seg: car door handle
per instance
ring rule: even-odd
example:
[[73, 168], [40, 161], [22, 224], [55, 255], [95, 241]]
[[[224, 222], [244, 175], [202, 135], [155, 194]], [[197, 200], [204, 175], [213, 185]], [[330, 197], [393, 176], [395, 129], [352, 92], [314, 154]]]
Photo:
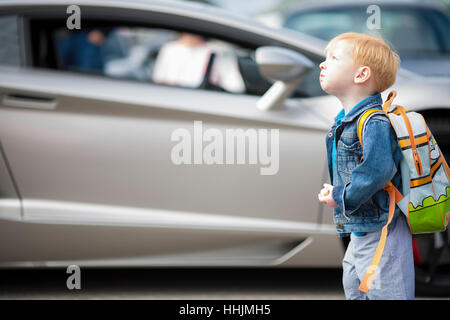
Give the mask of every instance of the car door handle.
[[10, 107], [28, 108], [52, 110], [55, 109], [58, 103], [56, 99], [47, 97], [19, 94], [4, 94], [2, 98], [2, 105]]

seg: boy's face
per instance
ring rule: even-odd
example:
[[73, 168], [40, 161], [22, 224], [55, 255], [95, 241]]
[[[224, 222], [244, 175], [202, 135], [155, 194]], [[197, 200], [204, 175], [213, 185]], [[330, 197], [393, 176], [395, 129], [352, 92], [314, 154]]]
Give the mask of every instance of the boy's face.
[[353, 47], [345, 39], [337, 42], [334, 46], [330, 48], [327, 54], [326, 60], [320, 64], [321, 73], [320, 74], [320, 84], [323, 90], [329, 94], [337, 96], [340, 96], [346, 93], [354, 84], [354, 78], [358, 71], [358, 66], [355, 65], [352, 58]]

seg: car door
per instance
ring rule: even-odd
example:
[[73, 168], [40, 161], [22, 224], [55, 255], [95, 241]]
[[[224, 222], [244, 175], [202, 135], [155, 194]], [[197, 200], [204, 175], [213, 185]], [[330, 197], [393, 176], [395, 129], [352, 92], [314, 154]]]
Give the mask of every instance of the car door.
[[[327, 125], [299, 101], [289, 102], [284, 108], [263, 112], [255, 108], [260, 96], [167, 86], [29, 66], [25, 68], [1, 66], [0, 92], [2, 97], [0, 109], [0, 136], [22, 199], [25, 225], [17, 226], [18, 230], [34, 235], [20, 240], [23, 250], [3, 256], [4, 261], [46, 261], [47, 266], [72, 261], [108, 264], [144, 261], [148, 264], [215, 264], [225, 249], [246, 248], [231, 254], [233, 258], [222, 263], [265, 263], [285, 254], [312, 233], [320, 232], [319, 205], [315, 197], [325, 173], [323, 135]], [[143, 17], [150, 18], [162, 13], [129, 11], [124, 19], [123, 8], [82, 8], [82, 13], [92, 18], [102, 14], [112, 21], [120, 18], [122, 23], [134, 23]], [[224, 164], [206, 164], [207, 148], [213, 137], [223, 153]], [[46, 15], [68, 17], [63, 7], [47, 7], [32, 11], [44, 20]], [[227, 130], [246, 136], [245, 155], [238, 146], [230, 147]], [[34, 45], [25, 29], [35, 15], [27, 11], [23, 16], [25, 49], [32, 50]], [[181, 147], [181, 132], [186, 139], [182, 153], [191, 152], [189, 163], [178, 164], [175, 156]], [[165, 13], [164, 22], [175, 28], [179, 17]], [[212, 25], [195, 19], [197, 29]], [[251, 146], [256, 148], [258, 156], [251, 163]], [[254, 244], [263, 244], [262, 251], [256, 251]], [[222, 35], [228, 31], [221, 24]], [[243, 157], [238, 164], [238, 153]]]

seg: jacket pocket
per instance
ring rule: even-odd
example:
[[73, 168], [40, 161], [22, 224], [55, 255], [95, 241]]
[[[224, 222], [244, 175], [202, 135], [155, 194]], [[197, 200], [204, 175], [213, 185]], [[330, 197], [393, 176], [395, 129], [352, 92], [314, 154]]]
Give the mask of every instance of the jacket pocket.
[[[338, 170], [343, 173], [342, 177], [346, 183], [351, 180], [351, 175], [352, 170], [360, 163], [360, 161], [362, 154], [362, 150], [360, 142], [357, 140], [350, 145], [345, 144], [340, 138], [337, 145], [337, 162]], [[345, 181], [346, 179], [350, 179], [349, 181]]]

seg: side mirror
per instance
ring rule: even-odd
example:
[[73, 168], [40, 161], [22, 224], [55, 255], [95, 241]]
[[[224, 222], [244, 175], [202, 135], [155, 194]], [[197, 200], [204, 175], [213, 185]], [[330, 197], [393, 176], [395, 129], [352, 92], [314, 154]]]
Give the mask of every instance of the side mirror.
[[266, 110], [280, 106], [286, 98], [288, 98], [305, 77], [308, 72], [314, 68], [314, 63], [305, 56], [295, 51], [286, 48], [270, 46], [266, 46], [256, 49], [256, 61], [261, 75], [270, 81], [274, 83], [264, 95], [257, 101], [257, 109]]

